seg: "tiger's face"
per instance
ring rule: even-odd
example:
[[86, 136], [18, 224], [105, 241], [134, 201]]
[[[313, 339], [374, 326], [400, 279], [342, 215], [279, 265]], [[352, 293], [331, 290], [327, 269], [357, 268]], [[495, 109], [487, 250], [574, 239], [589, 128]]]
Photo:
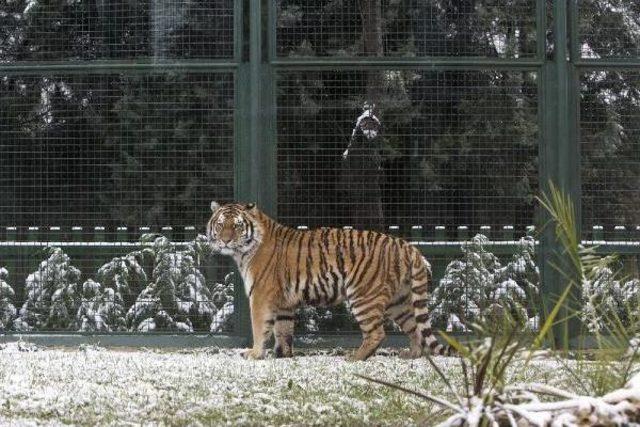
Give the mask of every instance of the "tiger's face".
[[207, 236], [213, 251], [226, 255], [242, 254], [251, 250], [260, 244], [262, 235], [260, 227], [253, 217], [256, 209], [254, 204], [243, 205], [239, 204], [230, 204], [222, 206], [214, 201], [211, 204], [212, 215], [207, 225]]

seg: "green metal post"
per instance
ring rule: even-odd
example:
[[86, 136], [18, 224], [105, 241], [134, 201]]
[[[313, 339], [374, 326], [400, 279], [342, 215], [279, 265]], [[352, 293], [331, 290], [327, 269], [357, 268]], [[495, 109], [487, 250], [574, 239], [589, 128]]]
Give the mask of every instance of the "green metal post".
[[[241, 55], [241, 62], [236, 75], [237, 106], [236, 127], [236, 198], [241, 201], [255, 203], [264, 211], [271, 215], [276, 215], [275, 191], [275, 140], [273, 136], [273, 86], [271, 82], [271, 72], [263, 51], [263, 22], [265, 18], [261, 0], [249, 0], [248, 27], [249, 47], [248, 58]], [[252, 341], [249, 303], [243, 286], [238, 286], [235, 292], [235, 333]], [[245, 31], [237, 34], [247, 35]]]
[[506, 225], [502, 227], [502, 240], [507, 241], [513, 241], [514, 239], [514, 227], [510, 225]]
[[[556, 186], [570, 196], [576, 208], [577, 223], [580, 224], [579, 157], [579, 149], [576, 133], [576, 114], [575, 79], [569, 49], [568, 0], [554, 1], [554, 22], [555, 48], [553, 61], [546, 63], [542, 72], [541, 120], [540, 172], [541, 188], [548, 193], [549, 189], [549, 182], [553, 182]], [[550, 309], [567, 284], [566, 279], [556, 270], [556, 266], [571, 271], [562, 255], [562, 248], [557, 240], [552, 226], [547, 226], [541, 236], [540, 253], [542, 292], [546, 308]], [[568, 344], [571, 339], [577, 337], [580, 327], [576, 320], [560, 323], [554, 330], [555, 345]], [[563, 309], [559, 314], [559, 318], [567, 318], [568, 312]], [[544, 223], [550, 218], [543, 212]]]
[[6, 238], [5, 240], [10, 242], [14, 242], [18, 240], [17, 235], [17, 227], [13, 226], [8, 226], [10, 227], [6, 227]]
[[469, 240], [469, 230], [468, 226], [458, 226], [457, 229], [457, 237], [459, 241], [465, 241]]
[[423, 227], [422, 225], [413, 225], [411, 228], [411, 240], [417, 242], [422, 241], [425, 239]]
[[128, 241], [128, 231], [127, 227], [123, 226], [119, 226], [118, 228], [117, 226], [116, 236], [116, 240], [119, 242], [124, 242]]
[[[269, 3], [262, 0], [250, 0], [250, 48], [249, 53], [250, 75], [250, 116], [251, 178], [251, 192], [253, 199], [262, 210], [272, 216], [276, 216], [276, 166], [275, 115], [274, 109], [275, 101], [273, 78], [273, 73], [268, 60], [268, 43], [263, 43], [265, 31], [270, 25], [264, 25], [270, 18], [266, 13], [271, 9], [262, 5]], [[267, 33], [267, 41], [276, 35]]]

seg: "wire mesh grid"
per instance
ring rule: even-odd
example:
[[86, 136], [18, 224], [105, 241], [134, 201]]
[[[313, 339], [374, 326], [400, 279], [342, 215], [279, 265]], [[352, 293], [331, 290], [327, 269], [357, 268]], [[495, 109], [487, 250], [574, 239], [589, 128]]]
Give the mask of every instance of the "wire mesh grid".
[[1, 0], [0, 5], [0, 62], [69, 60], [119, 59], [150, 57], [154, 59], [223, 58], [233, 57], [234, 52], [234, 2], [230, 0], [201, 0], [185, 2], [176, 0], [143, 0], [79, 1]]
[[0, 158], [4, 197], [0, 202], [1, 226], [53, 225], [60, 226], [130, 226], [199, 225], [203, 223], [209, 200], [213, 195], [227, 200], [233, 197], [233, 139], [234, 91], [232, 74], [194, 74], [167, 73], [163, 74], [130, 74], [43, 76], [6, 76], [0, 85], [2, 91], [0, 132], [3, 141]]
[[640, 214], [637, 207], [640, 203], [640, 71], [590, 71], [581, 74], [580, 132], [582, 159], [582, 204], [583, 230], [587, 233], [594, 232], [602, 238], [613, 240], [640, 240]]
[[[537, 189], [537, 160], [538, 140], [537, 117], [537, 79], [535, 73], [515, 71], [463, 71], [378, 70], [366, 71], [281, 72], [278, 78], [277, 128], [278, 132], [278, 217], [288, 225], [327, 226], [354, 226], [358, 228], [385, 229], [392, 225], [400, 225], [402, 234], [416, 224], [430, 229], [444, 225], [451, 239], [459, 226], [468, 226], [471, 234], [486, 225], [498, 230], [507, 225], [514, 226], [516, 235], [524, 235], [526, 226], [534, 223], [533, 196]], [[380, 127], [378, 135], [370, 139], [365, 136], [365, 123], [356, 124], [367, 102], [374, 105], [373, 113]]]
[[588, 0], [576, 2], [579, 11], [578, 16], [579, 51], [582, 57], [594, 59], [601, 58], [615, 58], [619, 57], [640, 58], [640, 3], [633, 1], [610, 1]]
[[[221, 331], [227, 318], [221, 310], [233, 311], [226, 298], [232, 298], [233, 280], [226, 275], [233, 270], [228, 260], [206, 257], [206, 245], [195, 239], [208, 218], [210, 199], [233, 200], [234, 166], [234, 73], [185, 73], [167, 72], [147, 74], [92, 74], [5, 76], [0, 83], [0, 184], [4, 192], [0, 202], [0, 235], [7, 244], [0, 248], [0, 266], [7, 266], [16, 293], [14, 304], [25, 311], [17, 314], [26, 324], [16, 324], [16, 329], [65, 330], [82, 328], [82, 309], [90, 330], [204, 330]], [[193, 242], [188, 246], [173, 247], [168, 241], [150, 241], [144, 256], [131, 244], [148, 232], [161, 232], [175, 241]], [[100, 273], [99, 268], [107, 263], [112, 273]], [[126, 282], [135, 276], [135, 286]], [[101, 285], [86, 282], [91, 278]]]
[[469, 56], [512, 58], [533, 57], [536, 53], [536, 0], [440, 1], [418, 2], [409, 0], [397, 1], [383, 0], [347, 1], [301, 1], [280, 0], [276, 1], [277, 51], [278, 56]]

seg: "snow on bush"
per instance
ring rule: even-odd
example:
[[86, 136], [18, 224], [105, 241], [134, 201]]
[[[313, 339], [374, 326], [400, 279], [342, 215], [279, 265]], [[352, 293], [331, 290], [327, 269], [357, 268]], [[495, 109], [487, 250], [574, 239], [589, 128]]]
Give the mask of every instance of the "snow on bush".
[[461, 248], [463, 255], [462, 259], [452, 261], [447, 267], [444, 276], [434, 291], [431, 300], [431, 310], [435, 322], [447, 325], [447, 330], [466, 330], [465, 323], [484, 320], [501, 315], [507, 312], [524, 324], [535, 323], [535, 303], [529, 300], [538, 293], [539, 272], [534, 260], [534, 240], [528, 236], [520, 239], [515, 253], [505, 267], [498, 258], [483, 247], [489, 242], [484, 235], [478, 234], [470, 241], [463, 244]]
[[122, 331], [126, 330], [125, 313], [124, 304], [120, 292], [111, 288], [105, 288], [99, 283], [89, 279], [83, 283], [80, 307], [77, 312], [76, 318], [78, 330], [82, 332], [105, 332]]
[[216, 314], [212, 319], [210, 326], [210, 332], [215, 333], [221, 332], [226, 329], [232, 329], [233, 325], [232, 322], [234, 311], [234, 284], [232, 280], [234, 276], [233, 272], [226, 274], [223, 283], [215, 283], [212, 288], [211, 292], [212, 296], [212, 300], [217, 310]]
[[[126, 316], [127, 324], [132, 331], [174, 330], [191, 332], [195, 329], [213, 329], [213, 320], [217, 321], [216, 328], [224, 323], [227, 317], [217, 318], [219, 309], [214, 302], [214, 296], [206, 285], [205, 279], [200, 270], [201, 260], [209, 254], [209, 247], [204, 236], [199, 236], [193, 241], [187, 244], [185, 249], [180, 250], [164, 236], [146, 235], [141, 238], [142, 243], [151, 242], [150, 246], [142, 250], [154, 260], [152, 280], [141, 292]], [[230, 306], [227, 294], [221, 295], [218, 288], [217, 298], [222, 304], [221, 310], [228, 313]]]
[[25, 289], [26, 293], [26, 301], [20, 309], [18, 318], [14, 320], [14, 329], [22, 331], [35, 330], [66, 330], [75, 329], [75, 314], [80, 301], [79, 283], [81, 274], [80, 270], [72, 265], [69, 257], [59, 248], [46, 248], [49, 258], [39, 264], [38, 269], [27, 277]]
[[607, 323], [621, 321], [623, 325], [628, 325], [640, 318], [640, 281], [636, 278], [625, 282], [616, 279], [614, 272], [608, 266], [597, 269], [593, 280], [584, 280], [581, 293], [582, 301], [581, 319], [591, 332], [602, 331]]
[[144, 251], [137, 250], [120, 257], [116, 257], [98, 269], [96, 280], [101, 283], [105, 288], [112, 288], [114, 292], [119, 293], [126, 305], [129, 306], [133, 304], [137, 295], [147, 286], [148, 282], [147, 275], [143, 267], [144, 257]]
[[358, 326], [345, 302], [334, 307], [328, 308], [322, 307], [304, 306], [297, 310], [297, 320], [296, 324], [299, 330], [304, 333], [315, 333], [324, 331], [337, 332], [350, 331], [357, 330]]
[[13, 302], [15, 295], [13, 288], [9, 285], [7, 281], [9, 273], [6, 268], [0, 267], [0, 331], [4, 331], [10, 329], [12, 322], [16, 315], [16, 309]]

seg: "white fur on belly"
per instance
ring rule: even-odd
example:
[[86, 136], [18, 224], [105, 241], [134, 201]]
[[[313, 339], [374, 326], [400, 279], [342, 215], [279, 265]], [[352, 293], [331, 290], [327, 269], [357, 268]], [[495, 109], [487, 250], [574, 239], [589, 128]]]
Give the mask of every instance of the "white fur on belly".
[[253, 278], [250, 272], [248, 270], [243, 276], [243, 278], [245, 293], [248, 297], [253, 285]]

